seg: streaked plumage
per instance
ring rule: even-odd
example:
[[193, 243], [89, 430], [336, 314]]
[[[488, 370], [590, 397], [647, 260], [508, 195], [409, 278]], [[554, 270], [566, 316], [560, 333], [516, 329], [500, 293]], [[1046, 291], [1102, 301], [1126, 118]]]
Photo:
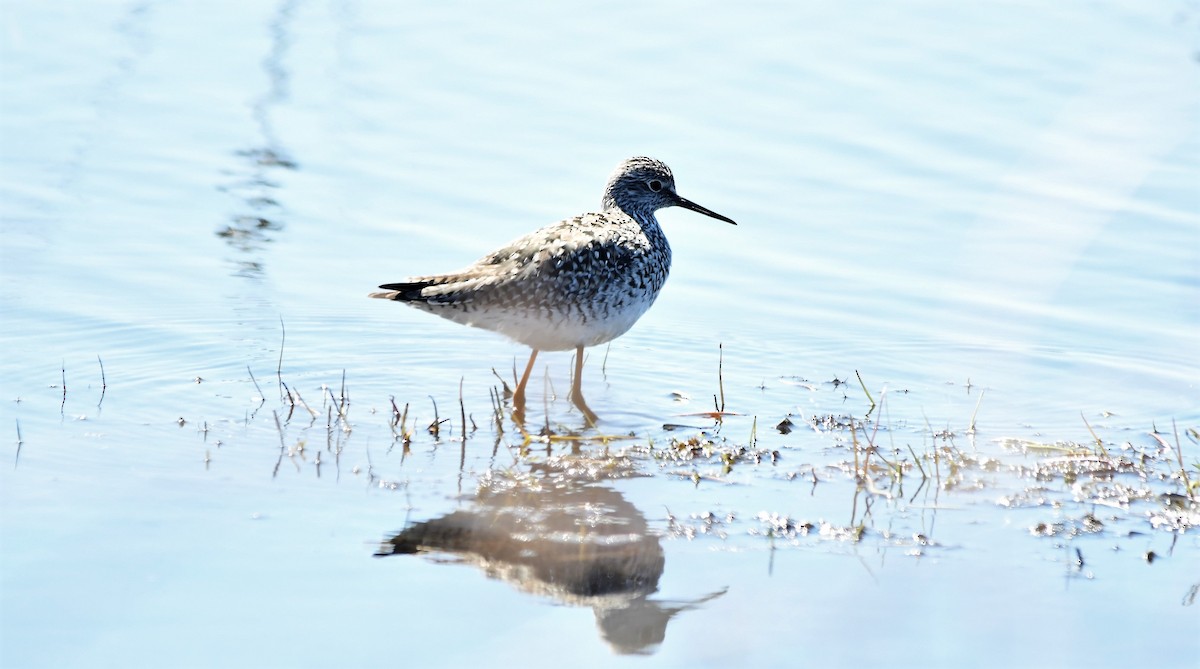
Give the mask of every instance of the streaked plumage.
[[526, 383], [538, 350], [576, 350], [578, 354], [571, 400], [594, 422], [595, 416], [585, 405], [579, 387], [583, 347], [605, 343], [625, 333], [652, 305], [665, 282], [670, 268], [671, 249], [654, 215], [659, 208], [681, 206], [730, 223], [735, 222], [678, 196], [672, 173], [664, 163], [644, 156], [624, 161], [609, 178], [602, 201], [602, 211], [580, 215], [536, 230], [489, 254], [457, 273], [409, 278], [404, 282], [380, 285], [384, 291], [369, 296], [399, 301], [459, 323], [496, 331], [534, 349], [514, 398], [514, 408], [521, 411]]

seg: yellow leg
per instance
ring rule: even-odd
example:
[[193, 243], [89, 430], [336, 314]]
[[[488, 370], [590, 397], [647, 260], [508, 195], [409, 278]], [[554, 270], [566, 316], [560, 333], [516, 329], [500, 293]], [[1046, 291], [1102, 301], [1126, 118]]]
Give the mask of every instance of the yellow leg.
[[525, 407], [525, 390], [533, 368], [539, 350], [533, 349], [524, 372], [515, 389], [512, 399], [514, 418], [518, 423], [524, 423]]
[[582, 393], [581, 384], [584, 356], [584, 346], [579, 346], [576, 350], [576, 359], [575, 372], [570, 397], [573, 404], [582, 411], [589, 425], [595, 426], [598, 416], [587, 406]]

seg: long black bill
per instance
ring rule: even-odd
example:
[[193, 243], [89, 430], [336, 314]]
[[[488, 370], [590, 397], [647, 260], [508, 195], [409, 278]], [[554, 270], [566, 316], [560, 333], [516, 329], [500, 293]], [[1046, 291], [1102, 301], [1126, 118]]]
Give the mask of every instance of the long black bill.
[[712, 211], [700, 205], [680, 196], [676, 195], [676, 205], [730, 224], [737, 225], [735, 221], [727, 217]]

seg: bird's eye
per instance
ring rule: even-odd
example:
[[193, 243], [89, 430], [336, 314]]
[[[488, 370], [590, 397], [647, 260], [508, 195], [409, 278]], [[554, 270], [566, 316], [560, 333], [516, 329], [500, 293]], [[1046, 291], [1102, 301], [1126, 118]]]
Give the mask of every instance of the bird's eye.
[[662, 187], [662, 183], [658, 180], [651, 180], [647, 182], [649, 187], [651, 191], [656, 192], [661, 191]]

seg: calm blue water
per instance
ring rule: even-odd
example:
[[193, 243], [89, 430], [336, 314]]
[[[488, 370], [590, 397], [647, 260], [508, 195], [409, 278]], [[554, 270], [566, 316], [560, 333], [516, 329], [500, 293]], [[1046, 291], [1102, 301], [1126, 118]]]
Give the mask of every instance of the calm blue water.
[[[1177, 423], [1186, 462], [1196, 461], [1200, 401], [1200, 9], [1193, 3], [897, 3], [867, 7], [808, 3], [736, 9], [723, 4], [431, 6], [295, 1], [272, 3], [8, 3], [0, 33], [0, 431], [9, 431], [0, 457], [2, 593], [0, 659], [5, 666], [365, 666], [396, 655], [419, 665], [609, 665], [625, 661], [659, 665], [1039, 666], [1195, 663], [1197, 533], [1162, 530], [1152, 498], [1110, 508], [1084, 483], [1017, 476], [1040, 458], [1000, 447], [1000, 438], [1091, 443], [1086, 420], [1115, 452], [1158, 448], [1149, 431]], [[739, 221], [737, 228], [674, 209], [659, 214], [676, 252], [672, 277], [656, 305], [628, 335], [589, 354], [584, 391], [610, 434], [626, 434], [633, 476], [566, 473], [542, 450], [522, 457], [513, 427], [492, 428], [489, 391], [527, 352], [499, 338], [364, 297], [378, 283], [456, 268], [534, 227], [598, 206], [603, 180], [621, 159], [644, 153], [669, 162], [683, 195]], [[457, 511], [489, 517], [496, 474], [543, 477], [642, 538], [639, 555], [663, 556], [650, 588], [633, 601], [571, 599], [494, 555], [372, 558], [381, 538]], [[956, 430], [958, 447], [1000, 464], [971, 471], [954, 486], [881, 495], [858, 489], [846, 472], [848, 433], [813, 431], [807, 418], [867, 411], [855, 370], [877, 398], [885, 443], [903, 456], [931, 448], [930, 430]], [[636, 450], [703, 430], [720, 439], [780, 451], [778, 465], [664, 464]], [[564, 399], [570, 357], [548, 354], [531, 398], [532, 423], [548, 422], [579, 426]], [[815, 524], [812, 535], [765, 537], [760, 512]], [[1037, 523], [1074, 523], [1090, 512], [1104, 530], [1035, 538]], [[392, 440], [390, 397], [416, 426], [410, 454]], [[718, 355], [729, 417], [720, 427], [703, 417], [718, 390]], [[280, 403], [280, 378], [319, 415]], [[330, 422], [345, 381], [350, 431]], [[1154, 494], [1182, 489], [1166, 469], [1148, 483]], [[480, 428], [461, 443], [459, 385], [465, 410]], [[859, 543], [817, 530], [864, 525]], [[531, 507], [574, 510], [576, 502], [549, 496]], [[785, 436], [771, 427], [789, 415], [801, 428]], [[690, 532], [733, 513], [722, 531]], [[428, 434], [436, 402], [444, 433]]]

